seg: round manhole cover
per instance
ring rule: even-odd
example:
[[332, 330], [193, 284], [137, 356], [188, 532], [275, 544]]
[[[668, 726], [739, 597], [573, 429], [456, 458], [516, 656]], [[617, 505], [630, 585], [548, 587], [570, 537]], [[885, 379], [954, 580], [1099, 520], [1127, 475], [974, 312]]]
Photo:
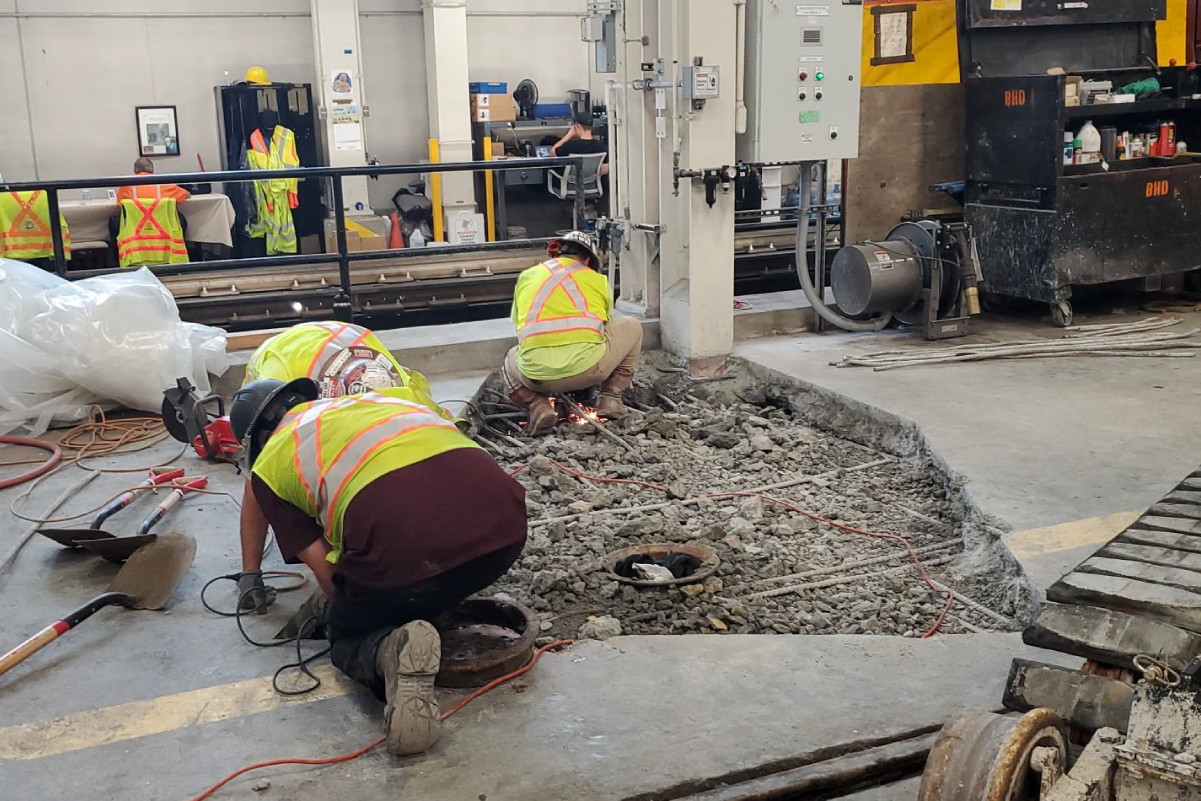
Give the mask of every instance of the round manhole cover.
[[457, 688], [472, 688], [481, 686], [526, 664], [532, 656], [533, 644], [539, 630], [539, 620], [531, 610], [518, 603], [499, 599], [469, 599], [433, 621], [442, 640], [442, 659], [436, 682], [439, 686]]

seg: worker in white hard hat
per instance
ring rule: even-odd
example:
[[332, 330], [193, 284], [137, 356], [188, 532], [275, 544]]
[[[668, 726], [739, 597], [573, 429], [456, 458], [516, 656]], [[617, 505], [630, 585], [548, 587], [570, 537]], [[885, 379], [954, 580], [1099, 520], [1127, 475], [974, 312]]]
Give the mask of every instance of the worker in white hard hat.
[[597, 414], [614, 420], [628, 414], [621, 395], [631, 383], [638, 364], [642, 340], [641, 325], [633, 318], [614, 316], [609, 281], [598, 272], [602, 255], [594, 237], [584, 232], [573, 231], [547, 244], [549, 259], [522, 272], [515, 287], [512, 319], [517, 329], [518, 343], [506, 356], [503, 373], [510, 400], [528, 411], [527, 434], [538, 435], [553, 429], [558, 419], [550, 395], [601, 385]]

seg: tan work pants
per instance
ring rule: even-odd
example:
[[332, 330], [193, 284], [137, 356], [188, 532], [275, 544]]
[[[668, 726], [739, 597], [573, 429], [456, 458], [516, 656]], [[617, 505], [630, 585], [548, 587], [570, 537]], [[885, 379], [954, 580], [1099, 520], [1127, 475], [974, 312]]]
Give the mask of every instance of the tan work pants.
[[605, 324], [605, 352], [593, 367], [575, 376], [544, 382], [529, 379], [521, 373], [517, 363], [518, 347], [512, 348], [507, 354], [504, 365], [505, 378], [510, 389], [520, 385], [542, 394], [550, 394], [580, 390], [600, 384], [603, 391], [619, 393], [630, 385], [637, 367], [642, 343], [642, 331], [640, 323], [633, 318], [617, 316]]

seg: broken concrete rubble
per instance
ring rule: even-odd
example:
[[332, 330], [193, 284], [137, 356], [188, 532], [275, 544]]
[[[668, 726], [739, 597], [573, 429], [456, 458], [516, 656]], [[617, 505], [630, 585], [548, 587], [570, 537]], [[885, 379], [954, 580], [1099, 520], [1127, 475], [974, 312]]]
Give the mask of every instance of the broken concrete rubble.
[[[902, 544], [831, 526], [800, 511], [865, 532], [901, 535], [919, 552], [931, 576], [1005, 615], [1021, 617], [1024, 582], [1021, 576], [963, 556], [965, 528], [980, 540], [980, 523], [952, 480], [930, 458], [899, 456], [853, 441], [856, 410], [838, 411], [839, 432], [812, 428], [813, 414], [795, 405], [784, 388], [742, 380], [693, 382], [677, 372], [664, 377], [646, 367], [626, 396], [634, 412], [626, 420], [609, 422], [609, 430], [634, 447], [630, 452], [588, 426], [567, 422], [523, 451], [497, 444], [503, 462], [526, 487], [532, 535], [524, 556], [497, 585], [553, 622], [546, 637], [589, 637], [598, 634], [589, 617], [611, 617], [625, 634], [720, 633], [857, 633], [921, 636], [939, 619], [946, 597], [927, 587]], [[630, 545], [701, 540], [716, 548], [722, 563], [705, 583], [640, 588], [618, 585], [601, 556]], [[996, 628], [996, 622], [960, 604], [940, 626], [943, 633]], [[573, 471], [605, 480], [582, 480], [559, 469], [551, 459]]]

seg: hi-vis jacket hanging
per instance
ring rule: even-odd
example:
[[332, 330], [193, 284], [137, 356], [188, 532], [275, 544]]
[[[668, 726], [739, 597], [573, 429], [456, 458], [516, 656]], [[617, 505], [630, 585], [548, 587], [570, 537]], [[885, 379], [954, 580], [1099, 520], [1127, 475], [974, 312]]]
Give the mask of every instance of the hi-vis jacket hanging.
[[[518, 287], [515, 302], [519, 345], [522, 351], [548, 345], [603, 342], [607, 309], [601, 299], [607, 297], [608, 287], [604, 277], [571, 258], [562, 257], [548, 260], [537, 267], [546, 269], [546, 277], [539, 283], [532, 282]], [[590, 304], [589, 293], [595, 296]]]
[[[297, 253], [297, 242], [291, 211], [298, 206], [298, 178], [277, 178], [256, 181], [254, 185], [257, 208], [257, 220], [250, 225], [248, 232], [251, 238], [266, 238], [266, 254]], [[247, 152], [248, 162], [252, 170], [274, 170], [292, 168], [300, 166], [293, 131], [282, 126], [276, 126], [268, 143], [259, 129], [250, 136], [250, 148]]]
[[289, 411], [254, 463], [253, 472], [279, 497], [303, 511], [319, 522], [332, 549], [326, 559], [335, 564], [343, 551], [343, 521], [346, 510], [356, 494], [378, 477], [458, 448], [479, 448], [450, 422], [417, 403], [375, 392], [302, 404]]
[[151, 201], [138, 198], [121, 200], [120, 226], [117, 241], [119, 263], [121, 267], [137, 267], [145, 265], [187, 263], [189, 259], [175, 199], [171, 197], [157, 197]]
[[[48, 224], [49, 216], [48, 199], [42, 190], [0, 193], [0, 257], [19, 259], [53, 258], [52, 233]], [[69, 260], [71, 252], [69, 231], [65, 219], [59, 214], [65, 255]]]

